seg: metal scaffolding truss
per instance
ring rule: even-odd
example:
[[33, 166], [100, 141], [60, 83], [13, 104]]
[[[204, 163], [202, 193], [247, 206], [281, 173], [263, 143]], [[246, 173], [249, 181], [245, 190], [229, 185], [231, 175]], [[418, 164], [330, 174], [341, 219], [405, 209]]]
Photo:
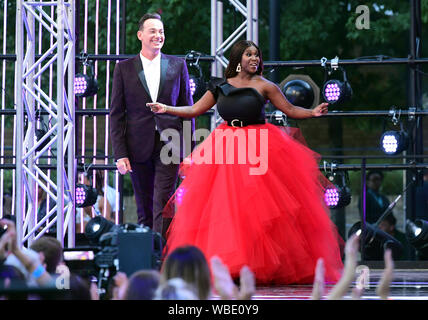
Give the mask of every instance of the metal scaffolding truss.
[[[74, 246], [75, 226], [74, 182], [75, 176], [75, 147], [74, 143], [75, 123], [74, 91], [75, 55], [75, 0], [45, 1], [28, 1], [18, 0], [16, 10], [16, 49], [15, 80], [16, 122], [16, 216], [18, 241], [22, 244], [27, 241], [28, 245], [56, 224], [57, 238], [64, 246], [64, 236], [68, 231], [68, 246]], [[51, 206], [43, 219], [37, 221], [38, 188], [43, 189], [55, 203]], [[42, 42], [37, 39], [35, 29], [36, 21], [40, 24], [47, 35], [53, 36], [54, 41], [42, 48]], [[50, 158], [56, 152], [56, 178], [49, 175], [42, 168], [46, 158]], [[49, 69], [55, 70], [56, 86], [56, 99], [51, 98], [44, 84], [53, 75], [48, 73]], [[42, 136], [36, 137], [36, 129], [44, 126], [46, 130]], [[40, 115], [40, 111], [48, 113], [48, 124], [44, 123], [44, 119]], [[36, 52], [42, 52], [41, 56], [36, 60]]]
[[[245, 5], [239, 0], [228, 0], [229, 3], [235, 8], [237, 12], [241, 13], [245, 19], [223, 42], [223, 1], [217, 0], [211, 0], [211, 55], [214, 56], [215, 60], [212, 65], [211, 72], [211, 76], [216, 77], [223, 77], [223, 68], [227, 68], [228, 61], [224, 54], [246, 31], [246, 39], [251, 40], [258, 44], [258, 0], [244, 0]], [[216, 107], [211, 120], [211, 129], [214, 129], [222, 119], [219, 117]]]

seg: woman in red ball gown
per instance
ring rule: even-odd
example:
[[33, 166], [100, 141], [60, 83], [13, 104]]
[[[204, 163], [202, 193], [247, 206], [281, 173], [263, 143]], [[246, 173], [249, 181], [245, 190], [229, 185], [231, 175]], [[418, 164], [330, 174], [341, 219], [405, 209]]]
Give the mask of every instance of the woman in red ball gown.
[[320, 182], [320, 174], [314, 152], [298, 142], [276, 126], [265, 122], [264, 106], [267, 100], [290, 117], [300, 119], [319, 116], [327, 112], [328, 104], [323, 103], [311, 110], [289, 104], [277, 85], [262, 77], [263, 65], [260, 49], [252, 41], [239, 41], [231, 49], [230, 61], [225, 73], [225, 79], [211, 82], [208, 90], [201, 99], [192, 106], [184, 107], [173, 107], [158, 103], [147, 104], [154, 113], [167, 113], [185, 117], [196, 117], [217, 104], [217, 110], [225, 122], [217, 127], [193, 152], [182, 165], [186, 176], [174, 196], [175, 214], [167, 234], [166, 254], [183, 245], [194, 245], [200, 248], [208, 259], [216, 255], [228, 266], [233, 277], [239, 277], [239, 270], [246, 264], [254, 273], [259, 284], [307, 284], [312, 283], [317, 259], [323, 257], [325, 264], [327, 281], [336, 282], [340, 277], [343, 266], [340, 253], [337, 233], [323, 201], [323, 189]]

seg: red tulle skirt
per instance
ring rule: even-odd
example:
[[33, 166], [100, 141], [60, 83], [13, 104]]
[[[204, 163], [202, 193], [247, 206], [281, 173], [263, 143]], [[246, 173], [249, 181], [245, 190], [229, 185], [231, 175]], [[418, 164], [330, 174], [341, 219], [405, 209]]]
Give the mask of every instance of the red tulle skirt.
[[294, 284], [312, 284], [317, 258], [324, 258], [326, 281], [336, 282], [340, 277], [343, 266], [340, 251], [340, 238], [324, 204], [323, 195], [322, 175], [318, 169], [316, 154], [286, 132], [290, 128], [281, 128], [270, 124], [252, 125], [242, 128], [235, 128], [222, 124], [211, 133], [181, 165], [181, 174], [186, 175], [164, 212], [165, 217], [175, 213], [167, 235], [165, 255], [181, 245], [193, 245], [200, 248], [208, 260], [214, 255], [219, 256], [228, 267], [233, 277], [239, 277], [239, 271], [246, 264], [255, 274], [257, 283]]

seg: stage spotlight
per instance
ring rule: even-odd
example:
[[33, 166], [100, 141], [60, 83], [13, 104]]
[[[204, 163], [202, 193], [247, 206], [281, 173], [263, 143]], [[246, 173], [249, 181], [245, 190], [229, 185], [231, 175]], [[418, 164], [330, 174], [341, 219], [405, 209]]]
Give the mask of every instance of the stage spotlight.
[[189, 77], [189, 84], [191, 93], [194, 101], [196, 101], [205, 93], [206, 89], [205, 84], [202, 78], [200, 77], [195, 76], [194, 74], [190, 74]]
[[306, 108], [313, 108], [319, 104], [320, 90], [316, 84], [309, 76], [305, 75], [290, 75], [282, 81], [279, 86], [280, 86], [281, 90], [288, 101], [294, 105]]
[[88, 61], [88, 55], [82, 52], [79, 58], [84, 66], [87, 66], [89, 71], [88, 74], [79, 73], [75, 75], [74, 88], [75, 96], [80, 97], [86, 97], [96, 95], [98, 90], [98, 83], [95, 77], [94, 72], [94, 66], [92, 61]]
[[383, 133], [380, 142], [382, 151], [386, 154], [390, 155], [394, 155], [398, 154], [407, 149], [409, 141], [407, 133], [403, 130], [399, 131], [387, 131]]
[[337, 206], [338, 203], [340, 198], [339, 191], [338, 189], [334, 187], [330, 187], [325, 190], [324, 197], [325, 202], [327, 206], [331, 208]]
[[97, 94], [98, 89], [98, 85], [97, 80], [93, 77], [95, 76], [90, 76], [83, 74], [76, 74], [74, 83], [74, 87], [75, 95], [78, 97], [85, 97], [92, 96], [96, 94]]
[[384, 256], [384, 251], [387, 249], [391, 249], [393, 258], [394, 260], [398, 260], [401, 256], [403, 251], [403, 247], [401, 243], [396, 239], [387, 233], [381, 230], [374, 225], [367, 223], [363, 231], [362, 229], [361, 220], [353, 225], [350, 229], [348, 233], [348, 239], [355, 233], [359, 234], [362, 240], [363, 246], [363, 256], [364, 260], [383, 260]]
[[352, 95], [352, 89], [347, 79], [346, 72], [341, 66], [340, 68], [343, 74], [343, 81], [338, 80], [336, 79], [332, 79], [325, 82], [322, 91], [323, 96], [325, 101], [330, 104], [338, 104], [350, 99]]
[[76, 202], [76, 207], [80, 208], [89, 207], [95, 204], [98, 196], [97, 191], [96, 189], [84, 184], [78, 184], [77, 183], [75, 192]]
[[85, 235], [89, 240], [95, 244], [99, 242], [100, 237], [104, 234], [108, 233], [114, 226], [114, 223], [108, 220], [101, 216], [97, 216], [93, 218], [87, 223], [87, 224], [85, 228]]
[[326, 205], [331, 209], [343, 208], [349, 205], [351, 201], [351, 191], [347, 184], [348, 177], [347, 172], [337, 172], [327, 178], [332, 182], [332, 186], [327, 187], [324, 192], [324, 200]]
[[350, 204], [351, 200], [351, 193], [349, 187], [345, 186], [340, 187], [335, 185], [334, 187], [330, 187], [325, 190], [324, 197], [325, 202], [327, 206], [331, 209], [343, 208]]
[[415, 247], [417, 251], [418, 258], [422, 260], [428, 260], [428, 221], [422, 220], [423, 219], [418, 219], [413, 222], [407, 219], [406, 226], [406, 235], [411, 245]]
[[191, 93], [194, 101], [199, 100], [206, 91], [206, 86], [205, 82], [203, 78], [203, 74], [202, 69], [199, 64], [199, 58], [201, 57], [202, 53], [191, 50], [190, 52], [186, 54], [185, 59], [187, 63], [189, 63], [188, 71], [189, 73], [189, 84]]

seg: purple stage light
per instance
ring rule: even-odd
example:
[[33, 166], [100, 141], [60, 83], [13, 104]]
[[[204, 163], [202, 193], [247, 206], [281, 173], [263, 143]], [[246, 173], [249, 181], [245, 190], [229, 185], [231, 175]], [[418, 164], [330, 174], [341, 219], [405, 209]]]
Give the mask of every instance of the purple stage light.
[[84, 76], [78, 76], [75, 78], [74, 85], [74, 90], [76, 95], [79, 95], [84, 94], [88, 86], [88, 84]]
[[76, 207], [80, 208], [89, 207], [95, 204], [98, 196], [97, 194], [97, 190], [96, 189], [86, 185], [82, 184], [77, 184], [76, 186], [75, 193], [75, 197]]
[[184, 196], [185, 190], [183, 187], [179, 187], [177, 190], [176, 196], [176, 200], [177, 204], [181, 205]]
[[330, 102], [335, 102], [339, 100], [341, 92], [341, 89], [338, 83], [330, 83], [328, 84], [327, 84], [324, 91], [324, 95], [327, 101]]
[[206, 88], [202, 75], [200, 76], [199, 77], [195, 75], [190, 73], [188, 82], [190, 91], [192, 96], [194, 100], [195, 101], [201, 98], [201, 97], [205, 92], [205, 88]]
[[[322, 92], [324, 98], [327, 103], [331, 104], [335, 104], [335, 103], [339, 104], [351, 98], [352, 94], [352, 90], [349, 83], [345, 80], [343, 82], [339, 80], [333, 79], [326, 82], [323, 87]], [[346, 79], [345, 75], [343, 79]]]
[[74, 87], [75, 95], [78, 97], [85, 97], [92, 96], [96, 94], [98, 90], [98, 83], [94, 76], [89, 76], [85, 74], [76, 74], [75, 77], [74, 83]]
[[338, 203], [340, 198], [338, 190], [335, 188], [327, 188], [325, 191], [324, 195], [324, 199], [327, 206], [329, 207], [333, 207], [337, 206]]
[[85, 197], [85, 192], [83, 188], [84, 187], [77, 187], [76, 190], [76, 204], [79, 205], [83, 204], [85, 200], [86, 196]]
[[194, 79], [192, 78], [190, 78], [189, 81], [189, 85], [191, 93], [192, 97], [196, 91], [196, 84]]

